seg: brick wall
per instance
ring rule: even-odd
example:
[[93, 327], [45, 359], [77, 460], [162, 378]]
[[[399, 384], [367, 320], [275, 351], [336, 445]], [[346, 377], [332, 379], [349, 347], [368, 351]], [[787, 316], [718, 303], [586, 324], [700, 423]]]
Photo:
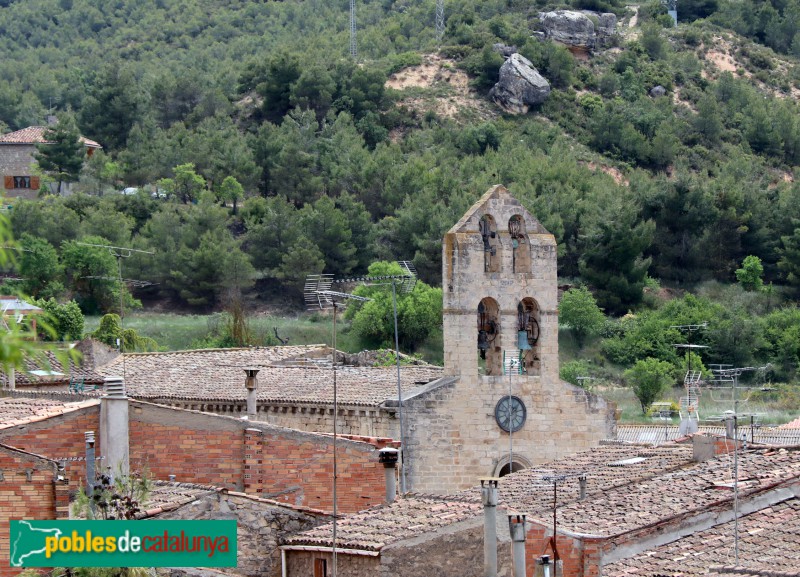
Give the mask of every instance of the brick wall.
[[81, 409], [40, 421], [8, 429], [0, 430], [0, 442], [55, 460], [65, 459], [66, 476], [70, 479], [70, 488], [75, 491], [85, 479], [85, 431], [93, 430], [97, 434], [96, 455], [100, 457], [99, 420], [99, 405]]
[[33, 154], [36, 150], [33, 145], [17, 144], [4, 144], [0, 146], [0, 186], [2, 186], [6, 196], [23, 197], [23, 198], [34, 199], [38, 197], [38, 190], [6, 188], [4, 176], [27, 176], [31, 175], [31, 168], [34, 161]]
[[0, 446], [0, 469], [2, 476], [0, 483], [0, 577], [8, 577], [19, 574], [20, 570], [9, 566], [9, 521], [25, 519], [30, 520], [54, 519], [56, 506], [54, 484], [56, 465], [51, 461], [4, 446]]
[[[586, 577], [599, 575], [596, 571], [585, 572], [586, 563], [584, 545], [583, 540], [559, 534], [556, 541], [559, 557], [563, 563], [563, 570], [562, 575], [572, 577]], [[554, 556], [550, 543], [550, 539], [552, 535], [552, 527], [529, 519], [529, 525], [526, 544], [526, 570], [528, 575], [536, 575], [536, 562], [542, 555], [549, 554], [551, 561]], [[596, 556], [594, 563], [589, 563], [599, 570], [599, 550], [597, 544], [592, 544], [592, 550]]]
[[[138, 402], [131, 402], [130, 425], [130, 458], [132, 470], [146, 467], [153, 478], [166, 479], [173, 473], [177, 481], [206, 484], [239, 490], [284, 502], [325, 510], [332, 510], [332, 437], [279, 428], [267, 424], [179, 410]], [[337, 499], [340, 513], [354, 512], [383, 502], [385, 495], [385, 478], [375, 445], [343, 439], [337, 441], [337, 454], [339, 478]], [[377, 446], [385, 445], [385, 440], [375, 439]]]

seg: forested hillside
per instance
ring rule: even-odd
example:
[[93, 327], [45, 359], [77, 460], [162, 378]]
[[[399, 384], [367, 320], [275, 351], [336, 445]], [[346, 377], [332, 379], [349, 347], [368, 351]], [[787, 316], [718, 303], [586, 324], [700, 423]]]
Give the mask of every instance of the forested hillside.
[[[785, 334], [795, 323], [763, 319], [785, 305], [792, 316], [800, 283], [800, 190], [794, 178], [800, 155], [798, 2], [777, 0], [762, 3], [697, 0], [680, 3], [680, 24], [676, 29], [658, 1], [631, 9], [613, 0], [574, 0], [571, 5], [540, 0], [452, 0], [445, 2], [446, 27], [441, 43], [436, 42], [434, 0], [358, 1], [358, 59], [350, 58], [348, 1], [315, 0], [254, 1], [231, 0], [0, 0], [0, 125], [4, 132], [43, 123], [51, 110], [105, 148], [85, 164], [76, 196], [16, 202], [10, 216], [15, 234], [40, 260], [21, 259], [24, 290], [36, 296], [76, 297], [85, 311], [113, 311], [118, 295], [112, 282], [85, 277], [114, 273], [114, 259], [76, 244], [77, 240], [155, 250], [154, 256], [130, 258], [125, 275], [158, 283], [136, 295], [204, 309], [217, 307], [231, 289], [298, 302], [302, 280], [308, 272], [357, 273], [376, 260], [412, 259], [426, 283], [440, 285], [441, 236], [491, 184], [502, 183], [554, 233], [559, 244], [559, 274], [564, 283], [587, 285], [606, 314], [617, 316], [657, 308], [666, 291], [692, 291], [723, 304], [699, 308], [682, 320], [745, 324], [757, 340], [735, 362], [780, 358], [782, 376], [792, 376], [800, 359], [800, 344]], [[560, 45], [537, 38], [540, 11], [558, 8], [612, 11], [619, 17], [617, 44], [581, 60]], [[506, 114], [487, 97], [504, 60], [493, 45], [515, 46], [549, 81], [553, 92], [544, 104], [519, 117]], [[748, 255], [760, 261], [758, 298], [741, 282], [725, 293]], [[631, 326], [620, 324], [605, 336], [622, 339]], [[406, 85], [397, 78], [412, 71], [418, 79]], [[731, 351], [719, 349], [708, 358], [724, 359]], [[124, 187], [139, 187], [137, 194], [118, 195]]]

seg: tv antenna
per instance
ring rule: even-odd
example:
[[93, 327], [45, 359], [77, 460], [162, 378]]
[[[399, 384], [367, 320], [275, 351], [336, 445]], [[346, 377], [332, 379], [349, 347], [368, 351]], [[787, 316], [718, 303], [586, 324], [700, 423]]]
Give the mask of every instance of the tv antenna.
[[[111, 245], [77, 242], [78, 245], [104, 249], [116, 258], [118, 275], [116, 279], [110, 278], [119, 282], [120, 302], [120, 328], [124, 336], [124, 298], [122, 268], [122, 260], [131, 257], [134, 253], [143, 254], [154, 254], [156, 252]], [[119, 338], [119, 349], [120, 353], [124, 353], [124, 337]], [[126, 376], [125, 367], [125, 358], [123, 354], [122, 366], [123, 364], [123, 380]], [[131, 281], [141, 283], [147, 281]]]
[[[679, 436], [697, 432], [699, 428], [699, 415], [702, 378], [702, 372], [699, 366], [695, 371], [692, 366], [692, 358], [694, 349], [698, 351], [708, 348], [708, 346], [684, 343], [671, 345], [678, 349], [684, 349], [687, 362], [687, 371], [684, 377], [684, 387], [687, 394], [679, 398], [679, 411], [681, 420], [679, 428]], [[697, 324], [673, 325], [669, 327], [684, 332], [693, 333], [708, 326], [707, 322]]]
[[350, 31], [350, 53], [351, 57], [355, 62], [357, 59], [357, 47], [356, 24], [356, 4], [355, 0], [350, 0], [350, 17], [349, 21]]
[[372, 299], [345, 292], [333, 290], [333, 284], [347, 284], [360, 283], [370, 286], [392, 285], [397, 374], [398, 399], [401, 439], [401, 492], [405, 493], [405, 466], [403, 458], [404, 444], [404, 426], [402, 408], [403, 403], [400, 376], [399, 338], [398, 333], [396, 295], [398, 283], [404, 292], [411, 292], [416, 284], [417, 274], [414, 265], [409, 261], [398, 261], [405, 274], [400, 275], [366, 276], [336, 279], [332, 274], [315, 274], [307, 276], [304, 289], [305, 305], [310, 309], [332, 309], [333, 387], [333, 482], [333, 494], [332, 577], [337, 576], [337, 554], [336, 550], [337, 534], [337, 480], [338, 474], [337, 451], [338, 423], [338, 402], [336, 356], [336, 320], [338, 308], [342, 302], [349, 300], [364, 302], [371, 301]]
[[[740, 387], [738, 381], [740, 376], [746, 372], [765, 372], [770, 368], [769, 364], [759, 367], [740, 367], [716, 369], [715, 373], [720, 379], [720, 383], [730, 383], [730, 388], [733, 405], [733, 410], [726, 411], [724, 415], [713, 419], [724, 421], [726, 428], [726, 436], [733, 439], [734, 451], [733, 477], [734, 505], [734, 548], [735, 566], [739, 565], [739, 539], [738, 520], [739, 516], [738, 493], [738, 455], [739, 451], [738, 420], [740, 416], [750, 416], [752, 421], [753, 415], [740, 415], [738, 411], [739, 403], [739, 391], [743, 389], [748, 392], [745, 401], [749, 399], [755, 389], [754, 387]], [[723, 389], [728, 387], [719, 387]]]

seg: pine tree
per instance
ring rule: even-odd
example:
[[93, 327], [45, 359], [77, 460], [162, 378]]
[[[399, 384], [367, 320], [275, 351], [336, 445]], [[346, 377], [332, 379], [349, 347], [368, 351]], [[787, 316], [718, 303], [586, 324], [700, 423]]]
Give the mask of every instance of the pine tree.
[[61, 195], [63, 183], [76, 182], [79, 178], [85, 155], [84, 145], [80, 142], [80, 134], [72, 116], [68, 115], [61, 115], [57, 124], [48, 128], [43, 135], [45, 142], [36, 145], [37, 151], [34, 156], [41, 169], [52, 176], [58, 183], [57, 194]]

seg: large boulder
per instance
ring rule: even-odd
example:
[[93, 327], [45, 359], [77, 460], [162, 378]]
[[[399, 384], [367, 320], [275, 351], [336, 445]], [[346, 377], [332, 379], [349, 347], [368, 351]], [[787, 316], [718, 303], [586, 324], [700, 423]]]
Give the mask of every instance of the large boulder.
[[548, 81], [543, 77], [539, 73], [529, 60], [519, 54], [514, 54], [501, 66], [499, 74], [499, 82], [490, 90], [490, 97], [505, 110], [514, 114], [525, 114], [532, 105], [540, 104], [546, 100], [550, 93], [550, 86]]
[[605, 47], [613, 44], [616, 31], [616, 15], [609, 13], [599, 14], [587, 11], [583, 12], [564, 10], [538, 13], [543, 30], [543, 36], [548, 39], [562, 43], [569, 46], [585, 48], [591, 50]]

